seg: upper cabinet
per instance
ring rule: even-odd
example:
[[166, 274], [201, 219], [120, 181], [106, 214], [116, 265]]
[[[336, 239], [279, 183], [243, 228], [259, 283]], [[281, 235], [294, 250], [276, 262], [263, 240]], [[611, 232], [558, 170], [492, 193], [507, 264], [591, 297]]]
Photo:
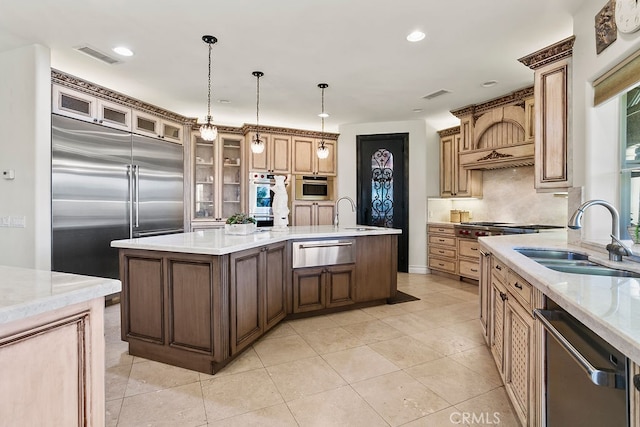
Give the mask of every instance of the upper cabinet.
[[249, 171], [266, 172], [276, 174], [287, 174], [291, 173], [291, 137], [287, 135], [283, 135], [264, 133], [260, 133], [260, 138], [264, 141], [265, 147], [263, 153], [253, 153], [250, 149], [251, 142], [255, 137], [255, 132], [246, 133], [246, 143], [249, 162]]
[[519, 59], [520, 62], [534, 70], [535, 110], [535, 186], [539, 192], [565, 190], [572, 186], [572, 158], [570, 102], [572, 50], [575, 39], [573, 36]]
[[482, 172], [477, 170], [466, 170], [459, 162], [459, 153], [464, 151], [463, 149], [464, 145], [460, 127], [446, 129], [439, 132], [440, 138], [440, 197], [482, 197]]
[[308, 175], [319, 175], [336, 176], [336, 140], [324, 139], [325, 146], [329, 151], [329, 156], [325, 159], [318, 158], [317, 153], [317, 147], [321, 142], [321, 138], [303, 137], [293, 137], [293, 158], [294, 162], [293, 169], [293, 174]]
[[52, 112], [69, 117], [139, 134], [145, 135], [179, 144], [183, 143], [185, 125], [191, 127], [196, 121], [135, 99], [103, 87], [56, 70], [52, 70]]

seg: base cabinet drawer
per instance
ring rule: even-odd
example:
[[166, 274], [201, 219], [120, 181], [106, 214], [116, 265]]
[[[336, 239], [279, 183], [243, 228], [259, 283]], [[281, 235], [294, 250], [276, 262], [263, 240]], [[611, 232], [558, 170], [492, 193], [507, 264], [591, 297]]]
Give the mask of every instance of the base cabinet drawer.
[[430, 246], [429, 249], [429, 256], [440, 257], [442, 257], [454, 259], [456, 258], [456, 250], [440, 247]]
[[459, 260], [459, 275], [470, 278], [475, 280], [479, 280], [479, 272], [480, 270], [479, 261], [475, 261]]
[[450, 246], [453, 248], [457, 247], [456, 246], [456, 238], [452, 236], [453, 237], [448, 237], [437, 235], [429, 235], [429, 242], [427, 242], [431, 245], [439, 245]]
[[455, 274], [456, 272], [456, 260], [448, 260], [432, 257], [429, 260], [429, 268], [436, 270], [450, 273]]

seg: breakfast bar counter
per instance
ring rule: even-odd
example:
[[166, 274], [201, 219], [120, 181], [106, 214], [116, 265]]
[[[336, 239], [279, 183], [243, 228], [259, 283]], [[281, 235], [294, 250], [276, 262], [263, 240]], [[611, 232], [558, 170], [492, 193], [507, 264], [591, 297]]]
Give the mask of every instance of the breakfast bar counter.
[[402, 230], [367, 226], [340, 227], [326, 226], [289, 227], [284, 231], [262, 230], [246, 235], [227, 234], [221, 229], [114, 241], [111, 245], [120, 249], [120, 276], [123, 282], [121, 298], [122, 339], [128, 342], [130, 354], [207, 373], [215, 373], [283, 319], [307, 316], [386, 303], [387, 299], [395, 296], [397, 283], [397, 236]]

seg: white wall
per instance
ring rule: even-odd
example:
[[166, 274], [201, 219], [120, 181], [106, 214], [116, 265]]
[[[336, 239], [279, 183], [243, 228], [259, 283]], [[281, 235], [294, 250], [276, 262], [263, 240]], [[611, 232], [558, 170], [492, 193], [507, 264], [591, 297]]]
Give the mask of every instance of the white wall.
[[[599, 55], [595, 54], [594, 17], [604, 5], [605, 0], [584, 0], [574, 16], [574, 33], [576, 37], [573, 56], [573, 104], [572, 117], [573, 121], [574, 173], [574, 186], [584, 186], [583, 200], [600, 198], [611, 202], [619, 207], [619, 108], [616, 99], [594, 109], [592, 82], [640, 47], [640, 32], [626, 35], [618, 32], [617, 39]], [[582, 237], [586, 240], [606, 240], [611, 230], [611, 217], [604, 208], [592, 208], [584, 216], [585, 226]]]
[[[338, 160], [338, 196], [350, 196], [355, 200], [357, 196], [356, 191], [357, 164], [356, 155], [356, 136], [361, 135], [366, 135], [396, 133], [409, 133], [409, 272], [416, 273], [427, 273], [426, 241], [427, 199], [427, 194], [439, 194], [439, 138], [436, 130], [431, 128], [422, 120], [411, 121], [353, 124], [340, 126], [340, 133], [337, 152]], [[341, 209], [340, 214], [341, 224], [356, 224], [356, 214], [347, 209]]]
[[0, 264], [50, 270], [51, 255], [50, 188], [50, 129], [51, 125], [50, 54], [49, 49], [39, 45], [32, 45], [0, 53], [0, 129], [4, 130], [0, 143], [0, 171], [15, 170], [15, 180], [0, 179], [0, 217], [26, 217], [25, 228], [0, 227]]

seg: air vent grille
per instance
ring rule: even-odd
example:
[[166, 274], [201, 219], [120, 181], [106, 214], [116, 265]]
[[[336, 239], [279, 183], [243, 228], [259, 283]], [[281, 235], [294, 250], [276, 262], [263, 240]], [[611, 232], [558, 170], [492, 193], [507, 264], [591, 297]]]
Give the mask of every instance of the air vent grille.
[[432, 99], [446, 94], [451, 93], [451, 91], [446, 89], [441, 89], [437, 91], [436, 91], [424, 96], [423, 99], [431, 100]]
[[87, 45], [82, 46], [74, 48], [83, 53], [96, 59], [111, 65], [121, 63], [119, 60], [109, 56]]

